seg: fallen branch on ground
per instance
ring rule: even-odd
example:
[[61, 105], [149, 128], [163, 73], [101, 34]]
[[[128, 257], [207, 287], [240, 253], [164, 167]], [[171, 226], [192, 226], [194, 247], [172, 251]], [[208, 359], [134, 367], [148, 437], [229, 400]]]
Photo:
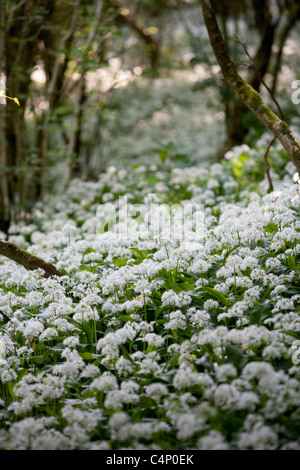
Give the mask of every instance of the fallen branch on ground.
[[0, 254], [22, 265], [27, 269], [31, 270], [35, 270], [40, 268], [44, 270], [44, 277], [48, 278], [53, 275], [59, 276], [63, 276], [63, 272], [58, 269], [53, 265], [30, 253], [24, 250], [19, 248], [12, 243], [0, 239]]

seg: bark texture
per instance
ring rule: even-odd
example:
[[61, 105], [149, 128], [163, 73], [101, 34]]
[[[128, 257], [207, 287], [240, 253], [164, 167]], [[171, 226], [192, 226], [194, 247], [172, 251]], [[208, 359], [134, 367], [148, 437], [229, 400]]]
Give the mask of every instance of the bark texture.
[[44, 277], [48, 278], [53, 275], [59, 276], [63, 276], [63, 272], [56, 268], [54, 265], [50, 264], [26, 251], [19, 248], [15, 245], [10, 242], [5, 241], [0, 239], [0, 254], [24, 266], [26, 269], [33, 270], [40, 268], [44, 270]]
[[210, 0], [201, 0], [202, 11], [205, 23], [209, 36], [212, 47], [224, 77], [228, 84], [235, 94], [259, 120], [262, 124], [272, 132], [279, 140], [287, 152], [294, 164], [300, 174], [300, 144], [291, 131], [286, 122], [280, 119], [263, 101], [259, 93], [240, 76], [228, 54], [223, 38], [220, 31], [212, 5]]

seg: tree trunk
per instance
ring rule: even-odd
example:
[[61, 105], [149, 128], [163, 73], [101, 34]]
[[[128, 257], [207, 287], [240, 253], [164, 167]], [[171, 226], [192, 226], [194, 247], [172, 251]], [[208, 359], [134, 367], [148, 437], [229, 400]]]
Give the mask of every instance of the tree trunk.
[[[17, 216], [21, 210], [26, 210], [29, 206], [29, 194], [27, 190], [27, 180], [28, 164], [26, 160], [26, 153], [24, 147], [24, 131], [25, 125], [24, 114], [31, 80], [30, 75], [35, 62], [36, 43], [43, 24], [43, 20], [47, 14], [47, 7], [53, 0], [40, 0], [35, 2], [22, 0], [18, 2], [7, 2], [0, 0], [1, 31], [0, 60], [6, 82], [7, 94], [20, 100], [21, 105], [19, 109], [13, 102], [7, 102], [6, 107], [2, 106], [0, 118], [1, 122], [0, 129], [0, 136], [2, 147], [0, 152], [2, 165], [0, 177], [1, 183], [1, 192], [5, 200], [5, 215], [0, 208], [0, 217], [3, 221], [5, 228], [14, 217], [14, 211]], [[40, 21], [36, 21], [36, 10], [40, 8]]]
[[[10, 221], [10, 209], [9, 211], [10, 204], [7, 177], [7, 157], [5, 119], [5, 108], [4, 104], [0, 103], [0, 230], [7, 231]], [[6, 2], [3, 0], [0, 4], [0, 82], [2, 76], [4, 79], [5, 69], [5, 46], [6, 10]], [[4, 80], [1, 84], [1, 90], [4, 86]]]
[[71, 139], [71, 141], [68, 159], [68, 166], [65, 179], [63, 183], [63, 189], [65, 189], [71, 179], [82, 176], [83, 170], [80, 160], [80, 155], [82, 143], [83, 112], [84, 105], [87, 99], [86, 90], [86, 77], [87, 69], [86, 62], [88, 59], [88, 54], [97, 34], [101, 17], [103, 2], [102, 0], [98, 0], [95, 15], [93, 28], [89, 32], [87, 39], [85, 43], [86, 51], [81, 59], [80, 68], [80, 77], [78, 81], [78, 92], [77, 101], [75, 107], [75, 129]]
[[5, 65], [6, 85], [10, 96], [19, 98], [22, 107], [19, 108], [12, 103], [7, 103], [6, 110], [6, 123], [7, 163], [10, 176], [10, 188], [11, 198], [14, 203], [18, 204], [19, 209], [24, 207], [26, 201], [25, 188], [25, 178], [24, 165], [25, 161], [23, 137], [24, 132], [24, 114], [30, 82], [30, 72], [34, 62], [34, 39], [39, 27], [34, 24], [34, 5], [30, 2], [19, 2], [21, 3], [11, 8], [5, 31], [6, 36], [5, 49], [5, 57], [6, 61]]
[[234, 64], [228, 55], [227, 50], [218, 25], [210, 0], [201, 0], [201, 4], [205, 23], [209, 36], [212, 47], [225, 79], [234, 93], [245, 105], [260, 121], [268, 129], [278, 138], [289, 155], [299, 173], [300, 173], [300, 144], [291, 131], [287, 124], [276, 115], [263, 101], [259, 93], [240, 76], [237, 71]]
[[68, 165], [68, 171], [67, 182], [74, 178], [80, 178], [82, 171], [82, 166], [80, 160], [80, 156], [82, 140], [81, 137], [82, 133], [83, 117], [83, 108], [87, 98], [86, 95], [86, 82], [85, 72], [83, 69], [79, 80], [78, 95], [77, 101], [75, 107], [75, 129], [73, 134], [71, 138], [71, 142], [69, 154]]
[[[39, 169], [36, 171], [35, 179], [39, 181], [38, 190], [38, 196], [42, 197], [44, 192], [44, 187], [41, 183], [47, 164], [47, 154], [49, 142], [49, 124], [54, 110], [57, 105], [61, 89], [61, 85], [66, 67], [68, 58], [68, 53], [72, 43], [80, 6], [81, 0], [75, 0], [72, 13], [70, 20], [69, 27], [66, 32], [61, 38], [59, 42], [59, 51], [55, 56], [55, 60], [47, 62], [48, 81], [47, 82], [46, 97], [48, 100], [48, 109], [43, 116], [42, 129], [37, 137], [39, 145], [38, 152]], [[61, 58], [66, 50], [65, 58], [62, 62]]]

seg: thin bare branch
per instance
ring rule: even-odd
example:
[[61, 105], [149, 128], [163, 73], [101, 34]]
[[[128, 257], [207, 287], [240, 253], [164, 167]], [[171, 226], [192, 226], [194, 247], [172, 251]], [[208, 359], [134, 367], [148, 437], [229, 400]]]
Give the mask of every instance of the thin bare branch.
[[7, 32], [10, 24], [11, 24], [13, 17], [14, 13], [26, 3], [26, 0], [21, 0], [17, 5], [13, 6], [10, 10], [7, 20], [6, 32]]
[[[75, 29], [76, 24], [78, 15], [78, 11], [80, 4], [80, 0], [76, 0], [74, 5], [73, 12], [69, 28], [65, 35], [61, 39], [59, 46], [59, 50], [64, 50], [67, 42], [71, 37]], [[60, 64], [61, 58], [61, 54], [57, 54], [53, 68], [53, 70], [48, 88], [48, 94], [50, 98], [55, 90], [59, 73]]]
[[282, 120], [286, 120], [285, 119], [282, 109], [279, 104], [272, 91], [266, 83], [260, 72], [256, 66], [246, 46], [246, 41], [242, 41], [238, 34], [237, 36], [236, 34], [236, 40], [241, 43], [242, 46], [250, 61], [251, 65], [255, 71], [259, 78], [261, 82], [265, 87], [266, 88], [277, 107]]

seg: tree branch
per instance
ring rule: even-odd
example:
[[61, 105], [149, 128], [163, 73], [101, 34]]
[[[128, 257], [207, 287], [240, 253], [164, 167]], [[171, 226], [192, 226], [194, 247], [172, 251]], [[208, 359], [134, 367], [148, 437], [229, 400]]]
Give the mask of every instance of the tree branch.
[[19, 248], [12, 243], [0, 239], [0, 254], [22, 265], [27, 269], [31, 270], [35, 270], [39, 268], [43, 269], [45, 273], [43, 276], [47, 278], [53, 275], [59, 276], [63, 276], [63, 272], [56, 268], [54, 265], [50, 264], [28, 252]]
[[280, 141], [293, 162], [298, 172], [300, 172], [300, 144], [291, 131], [287, 124], [276, 115], [263, 101], [259, 93], [252, 88], [238, 73], [234, 65], [229, 56], [216, 19], [210, 0], [201, 0], [202, 11], [211, 44], [218, 62], [220, 66], [225, 79], [235, 94], [252, 112]]

